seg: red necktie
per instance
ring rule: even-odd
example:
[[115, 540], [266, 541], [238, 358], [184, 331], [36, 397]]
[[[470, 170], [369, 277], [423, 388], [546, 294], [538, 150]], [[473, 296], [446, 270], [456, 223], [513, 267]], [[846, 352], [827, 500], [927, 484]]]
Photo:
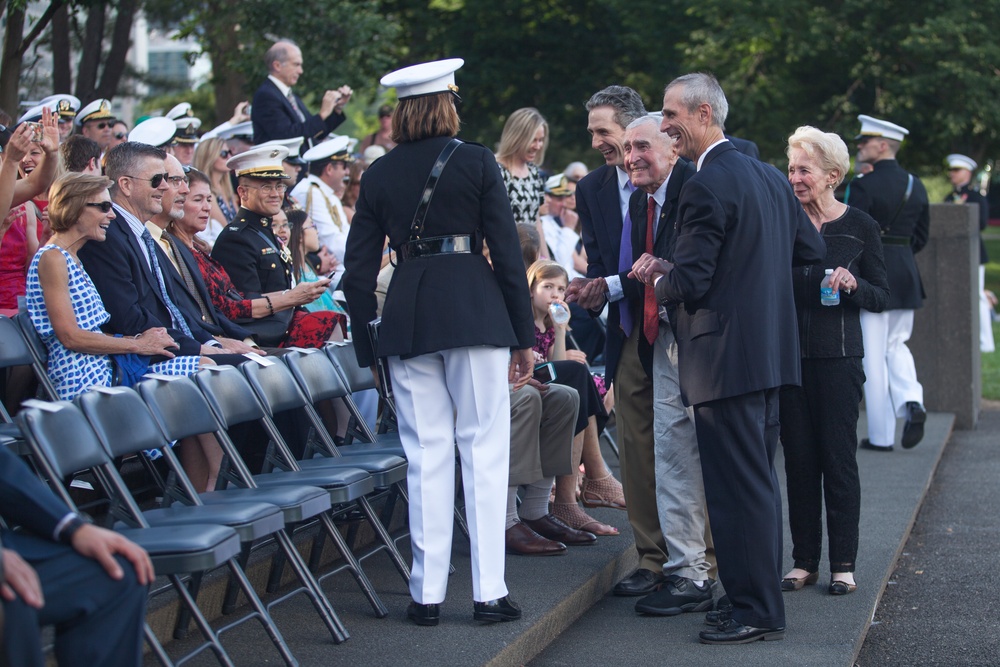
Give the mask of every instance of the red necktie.
[[[653, 345], [658, 334], [659, 323], [658, 308], [654, 287], [646, 286], [644, 292], [643, 325], [643, 332], [649, 344]], [[651, 195], [647, 204], [647, 221], [645, 253], [653, 254], [654, 222], [656, 203]]]

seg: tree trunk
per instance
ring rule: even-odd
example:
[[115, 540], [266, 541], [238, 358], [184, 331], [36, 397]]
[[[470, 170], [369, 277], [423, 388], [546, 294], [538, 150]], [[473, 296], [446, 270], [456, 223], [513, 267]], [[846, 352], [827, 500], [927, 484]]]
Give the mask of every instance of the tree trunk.
[[111, 99], [115, 96], [126, 65], [127, 56], [131, 45], [131, 31], [138, 4], [136, 0], [121, 0], [118, 5], [116, 20], [112, 35], [111, 47], [104, 66], [100, 83], [96, 90], [95, 97]]
[[102, 57], [102, 49], [105, 21], [105, 8], [103, 4], [95, 4], [89, 8], [86, 22], [80, 62], [77, 74], [77, 79], [75, 95], [81, 100], [81, 104], [85, 105], [96, 99], [95, 93], [98, 67]]
[[3, 66], [0, 72], [0, 109], [5, 110], [15, 121], [19, 116], [19, 83], [22, 61], [22, 57], [20, 48], [23, 36], [25, 13], [23, 8], [9, 7], [2, 51], [2, 60]]
[[215, 94], [215, 111], [217, 124], [230, 119], [237, 104], [250, 98], [244, 89], [246, 78], [230, 65], [230, 58], [243, 56], [240, 46], [238, 31], [234, 30], [231, 19], [227, 21], [226, 17], [237, 16], [238, 0], [226, 0], [223, 7], [219, 9], [215, 19], [211, 21], [212, 26], [206, 33], [207, 52], [211, 54], [213, 71], [212, 82]]
[[69, 36], [69, 19], [67, 6], [63, 5], [55, 13], [52, 20], [53, 87], [53, 93], [68, 93], [72, 88], [72, 75], [70, 63], [71, 59]]

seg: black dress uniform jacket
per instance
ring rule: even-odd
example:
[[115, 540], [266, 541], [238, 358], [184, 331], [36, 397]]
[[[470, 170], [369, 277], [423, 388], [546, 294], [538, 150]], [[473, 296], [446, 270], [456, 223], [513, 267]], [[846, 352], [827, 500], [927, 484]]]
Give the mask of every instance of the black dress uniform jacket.
[[[431, 352], [469, 346], [529, 348], [534, 345], [534, 325], [527, 282], [511, 208], [494, 155], [483, 146], [466, 142], [453, 153], [442, 174], [425, 218], [423, 238], [447, 235], [472, 235], [472, 253], [435, 255], [399, 261], [388, 289], [382, 315], [378, 356], [410, 358]], [[347, 242], [343, 288], [352, 317], [355, 349], [360, 366], [372, 366], [375, 356], [365, 331], [366, 323], [376, 318], [376, 282], [386, 236], [395, 250], [409, 239], [412, 220], [431, 167], [450, 138], [438, 137], [400, 145], [372, 165], [363, 175], [360, 193]], [[488, 246], [493, 268], [482, 254], [483, 239]]]
[[914, 176], [913, 189], [905, 205], [899, 209], [907, 187], [908, 173], [893, 158], [876, 162], [872, 172], [851, 182], [848, 204], [870, 215], [881, 227], [890, 297], [886, 310], [920, 308], [923, 304], [924, 292], [914, 257], [926, 244], [929, 237], [929, 205], [927, 193], [921, 181]]
[[[951, 193], [945, 197], [944, 201], [948, 203], [965, 204], [978, 204], [979, 224], [979, 228], [981, 232], [988, 226], [989, 216], [989, 206], [987, 198], [966, 184]], [[980, 235], [980, 264], [987, 264], [989, 260], [985, 245]]]
[[282, 257], [280, 241], [274, 236], [270, 218], [241, 207], [238, 211], [233, 222], [220, 233], [212, 250], [212, 257], [222, 264], [236, 288], [241, 291], [246, 299], [260, 298], [264, 293], [291, 289], [291, 264]]

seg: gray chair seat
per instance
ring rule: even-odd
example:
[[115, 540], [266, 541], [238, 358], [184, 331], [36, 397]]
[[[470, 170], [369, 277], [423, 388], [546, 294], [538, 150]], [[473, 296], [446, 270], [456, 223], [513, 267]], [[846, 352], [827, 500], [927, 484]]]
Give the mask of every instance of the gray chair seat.
[[[143, 516], [150, 525], [154, 527], [187, 525], [192, 523], [213, 524], [227, 526], [235, 530], [242, 541], [248, 542], [266, 537], [284, 527], [284, 518], [281, 510], [276, 506], [261, 502], [246, 502], [238, 504], [196, 506], [176, 504], [169, 507], [144, 511]], [[117, 522], [114, 527], [121, 528], [128, 527], [123, 522]]]
[[376, 487], [388, 487], [395, 483], [406, 479], [407, 464], [406, 460], [394, 455], [376, 453], [360, 454], [338, 457], [319, 456], [309, 459], [300, 460], [298, 463], [303, 470], [308, 470], [320, 468], [358, 468], [366, 471], [372, 476]]
[[198, 496], [206, 506], [236, 503], [242, 504], [251, 501], [268, 503], [281, 509], [286, 524], [304, 521], [330, 509], [331, 505], [329, 493], [322, 488], [305, 486], [276, 486], [265, 489], [259, 488], [228, 488], [223, 491], [203, 493]]
[[210, 570], [222, 565], [229, 559], [239, 555], [241, 548], [240, 539], [234, 530], [225, 526], [202, 524], [189, 524], [178, 526], [117, 530], [121, 534], [144, 548], [149, 554], [157, 575], [167, 575]]
[[374, 480], [369, 473], [360, 468], [315, 468], [311, 470], [291, 471], [279, 471], [257, 475], [252, 478], [260, 487], [287, 486], [312, 486], [322, 488], [328, 492], [332, 503], [337, 504], [349, 502], [371, 493], [375, 488]]

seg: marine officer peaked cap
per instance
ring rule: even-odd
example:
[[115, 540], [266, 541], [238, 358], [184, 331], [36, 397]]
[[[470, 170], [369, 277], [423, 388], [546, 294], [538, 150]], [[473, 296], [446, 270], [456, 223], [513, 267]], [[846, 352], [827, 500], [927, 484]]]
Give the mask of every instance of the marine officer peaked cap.
[[957, 154], [949, 154], [946, 158], [949, 169], [965, 169], [970, 171], [974, 171], [978, 165], [975, 161], [965, 155]]
[[201, 120], [195, 117], [186, 116], [172, 120], [175, 125], [177, 131], [175, 139], [178, 143], [194, 144], [198, 142], [198, 130], [201, 125]]
[[111, 111], [111, 101], [103, 98], [92, 101], [82, 108], [75, 118], [75, 123], [82, 126], [83, 123], [93, 120], [110, 119], [115, 119], [114, 115]]
[[861, 124], [861, 133], [854, 138], [858, 140], [868, 137], [892, 139], [901, 142], [909, 132], [906, 128], [890, 122], [862, 114], [857, 117]]
[[350, 137], [341, 135], [323, 142], [315, 146], [302, 155], [302, 158], [308, 162], [315, 162], [328, 159], [337, 161], [352, 162], [353, 158], [349, 152]]
[[176, 124], [172, 120], [162, 117], [153, 117], [145, 120], [135, 126], [128, 134], [129, 141], [162, 148], [172, 143], [177, 130]]
[[568, 186], [568, 180], [565, 174], [557, 174], [548, 178], [544, 187], [544, 192], [552, 196], [563, 197], [572, 194]]
[[25, 122], [39, 122], [41, 119], [43, 114], [43, 110], [47, 105], [51, 111], [52, 107], [49, 105], [38, 104], [40, 105], [33, 107], [27, 111], [18, 119], [16, 124], [19, 125]]
[[72, 120], [76, 115], [81, 105], [79, 98], [69, 94], [54, 94], [43, 99], [39, 102], [39, 106], [48, 107], [53, 110], [64, 120]]
[[236, 172], [237, 177], [244, 176], [262, 179], [287, 179], [288, 177], [281, 162], [288, 156], [288, 149], [283, 146], [267, 146], [261, 145], [252, 148], [229, 159], [226, 164], [227, 168]]
[[191, 104], [186, 102], [182, 102], [169, 110], [165, 115], [165, 117], [172, 120], [176, 120], [185, 117], [192, 117], [193, 115]]
[[304, 137], [292, 137], [294, 138], [272, 140], [258, 145], [258, 147], [284, 147], [288, 149], [288, 154], [283, 160], [292, 164], [303, 165], [307, 163], [299, 156], [300, 148], [304, 141]]
[[414, 65], [397, 70], [386, 75], [380, 81], [383, 86], [396, 88], [397, 98], [401, 100], [411, 98], [446, 92], [451, 92], [457, 96], [458, 88], [455, 84], [454, 72], [464, 65], [464, 60], [460, 58], [453, 58]]

